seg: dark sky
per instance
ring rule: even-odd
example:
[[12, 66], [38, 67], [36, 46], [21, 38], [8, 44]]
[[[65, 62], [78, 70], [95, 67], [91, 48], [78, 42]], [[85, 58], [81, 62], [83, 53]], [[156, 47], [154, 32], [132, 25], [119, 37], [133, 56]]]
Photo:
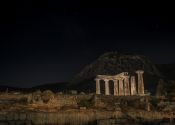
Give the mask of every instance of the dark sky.
[[61, 5], [57, 3], [53, 3], [48, 1], [37, 2], [25, 0], [27, 1], [20, 1], [12, 3], [2, 3], [0, 12], [1, 16], [0, 25], [0, 85], [5, 85], [25, 87], [29, 87], [40, 84], [45, 83], [68, 81], [84, 67], [105, 52], [112, 51], [127, 52], [143, 54], [149, 57], [155, 63], [171, 63], [175, 62], [175, 28], [174, 7], [169, 5], [159, 6], [154, 5], [150, 6], [142, 4], [138, 6], [128, 5], [117, 5], [113, 4], [104, 6], [80, 6], [78, 3], [76, 6], [66, 5]]

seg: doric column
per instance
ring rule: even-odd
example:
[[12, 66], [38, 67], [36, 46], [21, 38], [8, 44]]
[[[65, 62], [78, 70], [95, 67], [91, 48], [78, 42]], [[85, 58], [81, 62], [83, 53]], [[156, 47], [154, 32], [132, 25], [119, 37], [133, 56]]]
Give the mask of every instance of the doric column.
[[137, 94], [136, 85], [135, 76], [131, 76], [131, 95], [136, 95]]
[[125, 76], [124, 83], [124, 95], [130, 95], [130, 91], [129, 82], [129, 76]]
[[96, 83], [96, 94], [101, 94], [100, 89], [100, 79], [95, 78], [97, 79], [95, 79]]
[[109, 91], [109, 80], [108, 79], [104, 79], [105, 83], [105, 95], [109, 95], [110, 94]]
[[118, 80], [114, 80], [113, 83], [114, 81], [114, 95], [118, 96]]
[[143, 70], [140, 70], [136, 71], [136, 72], [138, 76], [138, 94], [140, 95], [144, 95], [144, 88], [143, 75], [144, 71]]
[[124, 91], [123, 80], [121, 79], [119, 79], [119, 95], [123, 96], [124, 95]]

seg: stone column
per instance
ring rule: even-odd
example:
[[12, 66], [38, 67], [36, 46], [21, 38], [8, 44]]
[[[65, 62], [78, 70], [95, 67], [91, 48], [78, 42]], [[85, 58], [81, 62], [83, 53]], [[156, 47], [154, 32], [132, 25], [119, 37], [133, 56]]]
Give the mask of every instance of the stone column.
[[101, 94], [100, 89], [100, 79], [95, 79], [96, 83], [96, 94]]
[[119, 79], [119, 95], [122, 96], [124, 95], [124, 91], [123, 80], [121, 79]]
[[117, 96], [118, 96], [118, 80], [114, 80], [113, 83], [114, 81], [114, 95]]
[[144, 88], [143, 75], [144, 71], [143, 70], [140, 70], [136, 71], [136, 72], [138, 76], [138, 94], [140, 95], [144, 95]]
[[130, 95], [130, 91], [129, 80], [129, 76], [125, 76], [124, 83], [124, 95], [127, 95], [125, 96]]
[[109, 80], [108, 79], [104, 79], [105, 83], [105, 95], [110, 95], [109, 90]]
[[135, 76], [131, 76], [131, 95], [136, 95], [137, 94], [136, 85]]

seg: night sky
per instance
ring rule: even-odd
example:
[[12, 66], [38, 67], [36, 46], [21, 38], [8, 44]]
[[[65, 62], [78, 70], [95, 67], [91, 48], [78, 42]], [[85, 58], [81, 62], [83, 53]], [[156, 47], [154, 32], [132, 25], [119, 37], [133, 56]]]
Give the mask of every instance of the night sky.
[[45, 83], [50, 83], [68, 81], [82, 69], [86, 65], [93, 61], [102, 54], [109, 51], [128, 52], [147, 55], [154, 63], [171, 63], [175, 62], [175, 29], [174, 6], [154, 6], [156, 5], [148, 6], [143, 4], [139, 6], [120, 5], [92, 6], [81, 6], [78, 4], [75, 6], [67, 5], [63, 5], [46, 1], [36, 3], [33, 1], [20, 1], [12, 3], [5, 3], [1, 4], [0, 15], [1, 13], [0, 28], [0, 85], [16, 86], [21, 87], [29, 87]]

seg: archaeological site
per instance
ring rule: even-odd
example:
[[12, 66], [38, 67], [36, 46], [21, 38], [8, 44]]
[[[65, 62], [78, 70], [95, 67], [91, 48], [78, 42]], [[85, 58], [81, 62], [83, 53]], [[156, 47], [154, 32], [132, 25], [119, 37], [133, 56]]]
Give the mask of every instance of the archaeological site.
[[[127, 72], [122, 72], [116, 75], [97, 75], [93, 84], [96, 86], [96, 91], [92, 92], [93, 93], [77, 92], [76, 90], [72, 90], [68, 93], [63, 92], [59, 92], [55, 93], [49, 90], [42, 91], [38, 90], [31, 92], [24, 92], [6, 91], [0, 93], [0, 125], [143, 125], [150, 125], [154, 124], [157, 125], [172, 124], [175, 117], [173, 110], [175, 106], [174, 103], [175, 101], [173, 97], [168, 99], [163, 96], [152, 96], [145, 93], [144, 86], [144, 71], [142, 70], [135, 71], [135, 75], [131, 75]], [[103, 94], [101, 91], [101, 81], [104, 81], [104, 86], [105, 90]], [[113, 84], [113, 88], [110, 90], [110, 84]]]
[[113, 76], [103, 75], [97, 75], [96, 80], [95, 78], [96, 84], [96, 94], [101, 94], [100, 89], [100, 80], [106, 81], [105, 82], [105, 95], [110, 95], [109, 90], [109, 81], [113, 81], [114, 86], [113, 91], [114, 95], [117, 96], [122, 96], [126, 95], [124, 96], [132, 95], [130, 96], [135, 95], [144, 95], [144, 86], [143, 75], [144, 71], [140, 70], [136, 71], [136, 72], [138, 75], [138, 83], [137, 85], [138, 89], [136, 89], [136, 85], [135, 76], [131, 76], [131, 79], [130, 76], [129, 77], [128, 72], [124, 72]]

